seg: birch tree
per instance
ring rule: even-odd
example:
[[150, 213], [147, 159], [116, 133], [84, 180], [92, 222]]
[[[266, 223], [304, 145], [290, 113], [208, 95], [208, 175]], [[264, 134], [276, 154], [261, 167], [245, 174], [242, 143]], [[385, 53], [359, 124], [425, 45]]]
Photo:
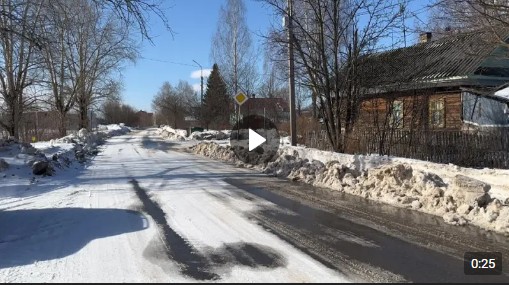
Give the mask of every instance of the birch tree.
[[247, 25], [245, 16], [246, 12], [245, 4], [243, 0], [226, 0], [226, 6], [221, 6], [218, 19], [217, 29], [212, 42], [211, 57], [212, 61], [218, 64], [230, 95], [236, 94], [240, 91], [249, 94], [254, 91], [257, 79], [257, 74], [255, 66], [256, 59], [252, 46], [252, 40]]

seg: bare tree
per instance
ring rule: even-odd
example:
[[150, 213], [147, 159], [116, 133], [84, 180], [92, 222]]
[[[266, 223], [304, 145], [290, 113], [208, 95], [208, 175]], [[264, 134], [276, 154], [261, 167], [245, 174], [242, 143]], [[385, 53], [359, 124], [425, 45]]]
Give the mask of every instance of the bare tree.
[[509, 25], [509, 2], [505, 1], [489, 0], [435, 0], [430, 4], [431, 10], [431, 15], [428, 28], [434, 32], [438, 37], [455, 33], [473, 31], [483, 29], [491, 32], [491, 39], [505, 44], [508, 35]]
[[[172, 33], [171, 27], [170, 27], [162, 5], [163, 1], [159, 0], [89, 0], [90, 3], [112, 12], [116, 18], [122, 22], [124, 26], [128, 26], [131, 28], [135, 28], [141, 33], [142, 37], [151, 40], [152, 38], [148, 21], [153, 14], [161, 21], [166, 29]], [[0, 2], [0, 7], [5, 21], [0, 21], [0, 31], [7, 33], [11, 33], [31, 41], [38, 46], [45, 44], [44, 37], [39, 34], [35, 26], [27, 27], [22, 26], [25, 20], [20, 13], [10, 13], [6, 11], [12, 11], [13, 5], [17, 5], [34, 4], [38, 5], [52, 1], [42, 0], [33, 1], [31, 0], [10, 0]], [[22, 27], [22, 31], [18, 28]]]
[[44, 43], [41, 47], [44, 61], [45, 80], [50, 94], [48, 102], [51, 107], [58, 112], [59, 117], [58, 128], [60, 136], [65, 136], [67, 133], [67, 114], [72, 110], [75, 105], [78, 85], [78, 81], [73, 78], [70, 71], [71, 67], [73, 49], [71, 43], [74, 34], [82, 24], [79, 17], [75, 17], [76, 14], [81, 12], [78, 6], [74, 5], [76, 1], [54, 0], [56, 1], [47, 1], [43, 9], [43, 16], [41, 30], [36, 32], [44, 39]]
[[277, 57], [277, 48], [267, 45], [264, 52], [263, 73], [261, 77], [260, 85], [258, 88], [258, 93], [261, 97], [270, 98], [282, 98], [287, 96], [288, 92], [286, 84], [287, 80], [287, 70], [285, 60], [280, 60], [281, 57]]
[[25, 108], [34, 102], [34, 98], [22, 92], [25, 88], [36, 83], [45, 82], [51, 97], [50, 103], [59, 114], [59, 131], [61, 135], [65, 134], [67, 113], [76, 105], [81, 117], [80, 127], [88, 127], [88, 110], [103, 98], [116, 92], [117, 82], [111, 77], [125, 59], [133, 59], [136, 54], [136, 48], [130, 37], [139, 31], [144, 39], [152, 40], [147, 20], [154, 15], [163, 22], [164, 26], [171, 32], [163, 8], [163, 2], [159, 0], [37, 0], [0, 0], [0, 39], [1, 43], [0, 76], [0, 126], [6, 129], [12, 136], [19, 137], [19, 127]]
[[104, 123], [109, 124], [116, 124], [123, 123], [129, 126], [134, 127], [138, 123], [138, 119], [136, 112], [134, 108], [117, 100], [109, 100], [104, 102], [102, 106], [102, 110], [104, 118]]
[[167, 124], [169, 124], [176, 128], [181, 128], [186, 116], [195, 114], [193, 112], [198, 105], [198, 100], [192, 87], [188, 82], [181, 80], [175, 88], [168, 82], [164, 82], [159, 92], [154, 98], [152, 103], [154, 110], [165, 118]]
[[166, 29], [171, 33], [173, 32], [169, 24], [162, 5], [166, 1], [158, 0], [92, 0], [94, 3], [112, 11], [116, 17], [122, 22], [124, 26], [132, 27], [136, 27], [143, 37], [149, 40], [152, 40], [150, 28], [148, 22], [151, 16], [154, 15], [161, 21]]
[[76, 82], [77, 86], [76, 92], [76, 107], [79, 113], [80, 121], [79, 128], [89, 128], [89, 123], [88, 114], [92, 106], [110, 95], [115, 89], [115, 80], [111, 79], [112, 74], [119, 69], [126, 60], [134, 60], [137, 55], [137, 47], [133, 42], [129, 28], [125, 26], [114, 17], [111, 17], [107, 10], [91, 4], [86, 0], [76, 0], [74, 4], [82, 11], [76, 16], [76, 21], [81, 24], [72, 35], [68, 42], [69, 49], [71, 49], [70, 55], [69, 66], [72, 80]]
[[38, 66], [35, 53], [38, 51], [38, 45], [30, 39], [35, 28], [39, 21], [42, 4], [42, 1], [27, 1], [1, 0], [0, 5], [4, 10], [0, 14], [0, 95], [3, 102], [0, 111], [0, 125], [8, 131], [9, 135], [19, 138], [19, 124], [26, 106], [33, 103], [33, 98], [25, 96], [24, 91], [27, 87], [34, 84], [35, 80], [34, 74]]
[[[369, 0], [352, 0], [348, 1], [330, 0], [305, 0], [295, 2], [294, 12], [292, 17], [294, 30], [293, 38], [296, 51], [296, 70], [302, 75], [301, 82], [309, 88], [318, 101], [318, 108], [324, 124], [330, 144], [335, 151], [344, 151], [346, 138], [352, 132], [363, 90], [362, 74], [358, 69], [362, 62], [362, 57], [374, 51], [379, 47], [380, 39], [388, 36], [391, 30], [396, 28], [398, 18], [402, 11], [401, 1]], [[278, 0], [264, 0], [278, 13], [282, 16], [289, 16], [286, 7], [286, 1]], [[287, 44], [283, 31], [274, 40], [282, 44]]]
[[252, 48], [252, 40], [246, 23], [245, 14], [246, 9], [243, 0], [226, 0], [226, 6], [221, 6], [218, 20], [217, 30], [212, 42], [211, 58], [213, 62], [217, 63], [220, 69], [230, 94], [235, 94], [242, 91], [248, 94], [252, 93], [255, 89], [257, 78], [257, 74], [255, 66], [255, 55]]

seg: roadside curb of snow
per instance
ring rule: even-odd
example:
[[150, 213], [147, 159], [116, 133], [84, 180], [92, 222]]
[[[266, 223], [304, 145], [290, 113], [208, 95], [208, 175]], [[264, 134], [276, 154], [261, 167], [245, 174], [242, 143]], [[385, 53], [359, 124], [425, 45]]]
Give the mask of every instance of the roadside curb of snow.
[[286, 146], [280, 148], [276, 160], [265, 165], [254, 165], [246, 164], [238, 160], [230, 147], [225, 147], [213, 142], [202, 142], [190, 148], [193, 153], [214, 159], [233, 163], [240, 167], [253, 168], [267, 174], [347, 193], [399, 207], [415, 210], [442, 217], [446, 223], [457, 225], [471, 224], [487, 230], [509, 235], [509, 201], [504, 201], [491, 197], [489, 191], [492, 185], [463, 175], [456, 175], [448, 181], [434, 173], [416, 169], [411, 164], [406, 162], [394, 161], [386, 157], [336, 154], [322, 157], [318, 160], [305, 158], [305, 152], [323, 152], [319, 150], [298, 148]]
[[83, 163], [90, 157], [97, 155], [99, 151], [98, 147], [104, 143], [106, 139], [115, 136], [123, 135], [131, 131], [130, 129], [122, 124], [115, 125], [98, 125], [97, 131], [91, 132], [83, 128], [84, 129], [79, 130], [77, 134], [72, 134], [62, 138], [51, 140], [50, 145], [52, 146], [59, 143], [71, 143], [75, 146], [67, 152], [69, 153], [73, 153], [74, 158], [79, 162]]
[[[8, 152], [12, 156], [25, 162], [22, 163], [32, 169], [32, 173], [37, 176], [52, 176], [55, 172], [56, 169], [67, 167], [71, 164], [72, 158], [72, 152], [68, 150], [58, 152], [49, 157], [42, 151], [34, 147], [32, 144], [28, 143], [20, 142], [12, 138], [4, 140], [0, 140], [0, 148], [4, 148], [4, 152]], [[0, 171], [8, 170], [9, 166], [4, 159], [0, 159], [0, 161], [4, 161], [4, 167]], [[19, 165], [17, 167], [19, 170]]]
[[157, 129], [157, 134], [161, 136], [162, 138], [175, 141], [196, 140], [224, 140], [229, 138], [229, 130], [225, 130], [221, 131], [214, 130], [202, 131], [204, 132], [196, 131], [192, 132], [188, 137], [187, 135], [187, 131], [182, 129], [175, 129], [169, 126], [165, 125]]
[[[99, 126], [99, 130], [94, 132], [89, 132], [85, 129], [81, 129], [77, 134], [72, 134], [65, 137], [41, 143], [46, 143], [50, 148], [57, 147], [61, 144], [72, 144], [72, 147], [63, 149], [51, 154], [45, 154], [44, 147], [40, 150], [29, 143], [23, 143], [11, 138], [4, 140], [0, 140], [0, 147], [10, 152], [17, 158], [23, 160], [25, 165], [32, 169], [32, 174], [39, 176], [50, 176], [54, 175], [57, 169], [63, 169], [67, 168], [75, 161], [82, 163], [86, 161], [89, 157], [96, 155], [99, 151], [98, 146], [104, 143], [105, 139], [112, 136], [123, 135], [131, 130], [122, 125], [110, 125], [108, 126]], [[8, 169], [9, 165], [4, 159], [0, 159], [0, 172]]]

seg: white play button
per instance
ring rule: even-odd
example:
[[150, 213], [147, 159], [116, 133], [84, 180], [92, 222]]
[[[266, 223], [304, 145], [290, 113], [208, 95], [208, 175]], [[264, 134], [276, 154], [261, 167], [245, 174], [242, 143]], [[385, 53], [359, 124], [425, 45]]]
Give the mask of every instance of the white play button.
[[249, 129], [249, 151], [251, 151], [265, 142], [266, 142], [266, 139], [251, 129]]

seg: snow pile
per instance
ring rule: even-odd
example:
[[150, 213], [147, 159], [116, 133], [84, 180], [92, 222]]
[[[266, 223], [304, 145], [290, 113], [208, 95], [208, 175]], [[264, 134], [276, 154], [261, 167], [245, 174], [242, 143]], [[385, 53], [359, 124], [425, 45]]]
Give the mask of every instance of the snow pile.
[[179, 141], [183, 141], [186, 140], [187, 132], [186, 130], [178, 129], [174, 129], [169, 126], [162, 126], [162, 127], [158, 129], [158, 131], [159, 135], [166, 139]]
[[494, 96], [504, 99], [509, 100], [509, 87], [508, 87], [501, 89], [495, 92], [494, 95]]
[[[327, 152], [300, 147], [281, 147], [276, 158], [273, 162], [249, 166], [258, 168], [267, 174], [290, 179], [355, 195], [400, 207], [416, 210], [443, 217], [445, 222], [456, 225], [474, 224], [482, 228], [499, 232], [509, 234], [509, 199], [494, 198], [491, 194], [491, 184], [457, 173], [450, 173], [444, 177], [435, 173], [425, 170], [422, 166], [431, 163], [420, 161], [374, 156], [351, 155]], [[224, 147], [212, 142], [202, 142], [192, 148], [194, 153], [221, 160], [243, 165], [235, 156], [231, 147]]]
[[51, 140], [50, 142], [53, 146], [53, 144], [65, 143], [80, 144], [84, 145], [86, 144], [90, 145], [94, 144], [97, 145], [103, 143], [105, 139], [110, 137], [115, 136], [123, 135], [131, 131], [130, 129], [123, 124], [111, 124], [109, 125], [98, 125], [97, 130], [98, 131], [90, 132], [83, 128], [75, 134], [71, 134], [61, 138]]
[[225, 147], [215, 143], [203, 142], [191, 147], [194, 153], [198, 154], [215, 159], [231, 162], [239, 162], [233, 151], [230, 147]]
[[[24, 174], [27, 167], [31, 169], [32, 174], [37, 175], [49, 176], [53, 175], [55, 170], [68, 167], [73, 161], [84, 162], [89, 157], [97, 154], [99, 145], [103, 143], [106, 138], [127, 133], [131, 130], [123, 125], [113, 125], [99, 126], [97, 132], [89, 132], [85, 129], [79, 130], [76, 134], [72, 134], [58, 139], [54, 139], [48, 142], [26, 143], [21, 143], [14, 139], [0, 140], [0, 172], [4, 173], [5, 178], [8, 173], [14, 176], [21, 170]], [[10, 168], [16, 168], [10, 172]]]
[[207, 130], [202, 132], [196, 131], [192, 133], [189, 137], [190, 140], [224, 140], [229, 138], [229, 131], [228, 131]]
[[9, 175], [14, 176], [18, 175], [21, 173], [30, 172], [35, 175], [51, 176], [57, 168], [67, 167], [70, 163], [70, 154], [67, 150], [70, 148], [65, 148], [61, 151], [58, 147], [52, 148], [51, 153], [46, 153], [41, 149], [35, 147], [28, 143], [21, 143], [13, 139], [0, 141], [0, 173], [3, 173], [2, 177], [5, 178]]
[[131, 131], [131, 129], [127, 127], [122, 123], [120, 124], [98, 125], [96, 134], [100, 134], [98, 133], [104, 134], [109, 137], [123, 135]]
[[286, 137], [280, 137], [280, 145], [285, 146], [291, 146], [291, 138], [288, 136], [284, 136]]
[[182, 129], [175, 129], [169, 126], [165, 125], [157, 129], [157, 134], [166, 139], [176, 141], [183, 141], [188, 140], [192, 141], [215, 140], [225, 140], [229, 139], [231, 130], [218, 130], [196, 131], [192, 132], [188, 137], [187, 131]]

